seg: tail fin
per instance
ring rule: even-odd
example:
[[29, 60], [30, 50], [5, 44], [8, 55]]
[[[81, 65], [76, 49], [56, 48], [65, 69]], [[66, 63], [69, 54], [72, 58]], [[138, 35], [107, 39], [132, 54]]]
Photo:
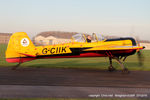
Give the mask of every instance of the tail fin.
[[[17, 58], [26, 57], [30, 56], [31, 57], [36, 57], [36, 52], [34, 44], [32, 42], [28, 36], [25, 32], [17, 32], [13, 34], [10, 38], [6, 52], [6, 59]], [[6, 61], [10, 62], [12, 61], [8, 60]]]

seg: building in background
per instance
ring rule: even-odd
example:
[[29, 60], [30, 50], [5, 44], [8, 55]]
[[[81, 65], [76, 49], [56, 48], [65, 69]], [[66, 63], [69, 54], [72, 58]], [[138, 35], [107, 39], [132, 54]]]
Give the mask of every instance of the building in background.
[[10, 33], [0, 33], [0, 44], [8, 44], [10, 37], [12, 34]]
[[51, 45], [58, 44], [67, 43], [71, 42], [71, 37], [76, 34], [78, 33], [74, 32], [67, 32], [53, 31], [49, 31], [47, 32], [42, 32], [35, 36], [33, 39], [35, 45]]

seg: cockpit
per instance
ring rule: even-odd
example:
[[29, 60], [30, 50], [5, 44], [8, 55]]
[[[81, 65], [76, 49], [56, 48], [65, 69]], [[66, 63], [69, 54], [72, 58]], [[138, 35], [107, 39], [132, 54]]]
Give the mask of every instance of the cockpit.
[[79, 33], [77, 34], [76, 34], [72, 36], [73, 42], [96, 42], [105, 40], [104, 36], [100, 35], [102, 34], [94, 33], [91, 35], [83, 34]]

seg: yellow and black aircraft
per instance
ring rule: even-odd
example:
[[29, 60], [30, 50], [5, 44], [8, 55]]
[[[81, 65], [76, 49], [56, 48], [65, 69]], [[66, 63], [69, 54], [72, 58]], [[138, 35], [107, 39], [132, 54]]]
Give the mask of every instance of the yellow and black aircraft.
[[[34, 45], [25, 32], [15, 32], [10, 38], [6, 52], [6, 61], [10, 63], [18, 63], [18, 65], [24, 62], [25, 62], [37, 59], [46, 58], [69, 58], [88, 57], [109, 57], [110, 62], [110, 66], [108, 68], [109, 71], [112, 71], [116, 69], [112, 66], [112, 59], [117, 59], [115, 60], [119, 63], [123, 70], [123, 72], [128, 72], [128, 69], [124, 67], [123, 63], [127, 57], [136, 53], [136, 52], [140, 53], [140, 50], [145, 48], [139, 45], [132, 37], [128, 37], [111, 39], [105, 39], [99, 34], [92, 34], [91, 42], [87, 41], [87, 39], [86, 35], [82, 34], [77, 34], [72, 37], [72, 42], [63, 44], [52, 45], [44, 46], [34, 46]], [[16, 69], [17, 66], [16, 66], [12, 68], [15, 69]]]

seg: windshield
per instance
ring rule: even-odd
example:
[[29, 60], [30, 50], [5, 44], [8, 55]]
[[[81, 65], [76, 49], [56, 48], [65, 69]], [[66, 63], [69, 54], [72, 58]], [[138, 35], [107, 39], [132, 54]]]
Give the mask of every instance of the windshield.
[[88, 36], [92, 37], [91, 38], [91, 42], [103, 41], [105, 39], [102, 35], [97, 33], [94, 33], [91, 35], [84, 34], [86, 35], [82, 34], [78, 33], [78, 34], [72, 36], [73, 40], [73, 41], [78, 42], [87, 42]]
[[103, 35], [102, 37], [102, 35], [97, 33], [93, 33], [92, 36], [95, 41], [103, 41], [105, 39]]
[[83, 34], [78, 34], [80, 33], [77, 34], [72, 36], [73, 40], [76, 42], [86, 42]]

